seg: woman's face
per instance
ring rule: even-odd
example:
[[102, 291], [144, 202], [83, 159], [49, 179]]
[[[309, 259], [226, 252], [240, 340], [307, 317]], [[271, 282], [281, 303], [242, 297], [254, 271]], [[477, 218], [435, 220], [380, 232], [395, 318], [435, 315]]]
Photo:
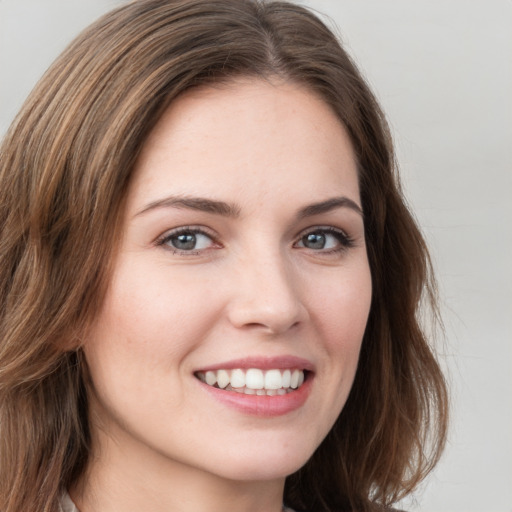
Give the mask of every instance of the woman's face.
[[226, 86], [193, 90], [173, 102], [147, 140], [137, 164], [127, 201], [122, 238], [105, 302], [84, 348], [90, 371], [93, 439], [111, 451], [104, 455], [127, 466], [164, 471], [184, 470], [238, 481], [282, 479], [303, 465], [327, 434], [344, 405], [353, 381], [371, 300], [371, 280], [366, 251], [355, 157], [347, 133], [329, 107], [309, 91], [293, 84], [248, 80]]

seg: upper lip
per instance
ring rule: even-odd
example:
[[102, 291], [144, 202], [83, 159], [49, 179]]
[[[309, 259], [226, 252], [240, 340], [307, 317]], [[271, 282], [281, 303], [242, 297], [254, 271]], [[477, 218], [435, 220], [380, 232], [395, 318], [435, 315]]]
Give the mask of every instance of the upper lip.
[[288, 355], [274, 357], [262, 356], [253, 356], [231, 360], [202, 367], [196, 370], [201, 372], [212, 371], [223, 369], [227, 370], [232, 369], [248, 369], [255, 368], [264, 370], [277, 369], [296, 369], [314, 372], [314, 365], [308, 360], [300, 357]]

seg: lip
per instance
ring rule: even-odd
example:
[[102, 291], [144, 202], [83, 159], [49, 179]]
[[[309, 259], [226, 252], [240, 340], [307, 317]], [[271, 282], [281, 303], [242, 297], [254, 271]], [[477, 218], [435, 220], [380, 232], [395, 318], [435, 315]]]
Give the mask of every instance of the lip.
[[263, 417], [268, 417], [281, 416], [292, 412], [303, 406], [310, 394], [314, 378], [311, 372], [300, 388], [284, 395], [268, 396], [247, 395], [210, 386], [196, 379], [201, 388], [220, 403], [245, 414]]
[[299, 369], [307, 371], [307, 377], [303, 384], [297, 389], [284, 395], [267, 396], [247, 395], [210, 386], [196, 379], [202, 390], [207, 393], [217, 401], [226, 406], [244, 414], [266, 418], [281, 416], [291, 413], [302, 407], [308, 399], [312, 389], [314, 378], [314, 366], [309, 360], [293, 356], [281, 356], [277, 357], [249, 357], [207, 366], [197, 370], [199, 372], [214, 371], [222, 369], [228, 370], [258, 368], [263, 370], [276, 369]]
[[269, 356], [253, 357], [249, 357], [232, 360], [199, 368], [193, 372], [197, 372], [216, 371], [222, 369], [228, 370], [239, 369], [246, 369], [256, 368], [264, 370], [277, 369], [295, 369], [306, 370], [309, 372], [315, 372], [315, 367], [309, 360], [294, 356], [288, 356], [267, 357]]

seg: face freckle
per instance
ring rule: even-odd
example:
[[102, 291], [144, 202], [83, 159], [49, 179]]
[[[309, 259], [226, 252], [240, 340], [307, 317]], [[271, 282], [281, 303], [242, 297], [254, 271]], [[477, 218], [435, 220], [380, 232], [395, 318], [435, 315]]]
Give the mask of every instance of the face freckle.
[[291, 83], [241, 80], [222, 87], [196, 89], [183, 95], [168, 108], [145, 143], [130, 186], [125, 213], [123, 234], [107, 296], [84, 349], [91, 378], [91, 396], [93, 442], [128, 472], [132, 464], [163, 473], [186, 467], [205, 477], [241, 480], [281, 480], [304, 464], [328, 432], [346, 401], [356, 370], [371, 299], [371, 280], [366, 251], [355, 155], [345, 129], [327, 105], [310, 91]]

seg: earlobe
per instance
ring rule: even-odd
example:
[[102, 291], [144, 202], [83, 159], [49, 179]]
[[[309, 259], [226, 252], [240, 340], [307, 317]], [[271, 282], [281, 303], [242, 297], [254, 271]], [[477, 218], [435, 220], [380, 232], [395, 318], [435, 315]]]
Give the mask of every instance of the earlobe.
[[53, 342], [53, 346], [58, 350], [64, 353], [69, 352], [76, 352], [80, 350], [84, 345], [87, 338], [83, 333], [79, 333], [75, 331], [70, 331], [72, 332], [64, 333], [60, 336]]

